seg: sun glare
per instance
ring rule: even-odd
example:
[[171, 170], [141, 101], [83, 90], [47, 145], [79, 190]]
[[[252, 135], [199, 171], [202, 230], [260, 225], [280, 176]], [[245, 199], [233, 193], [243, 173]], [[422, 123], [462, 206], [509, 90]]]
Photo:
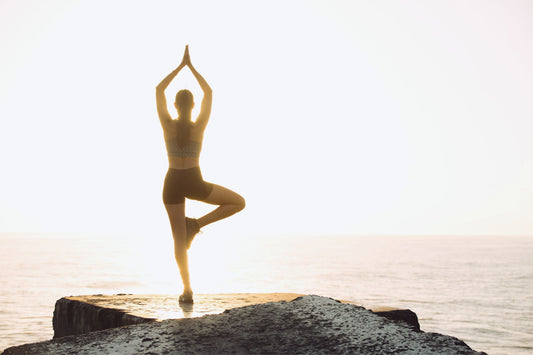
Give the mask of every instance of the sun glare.
[[[2, 120], [0, 147], [3, 152], [3, 207], [8, 230], [78, 231], [125, 234], [164, 233], [165, 213], [161, 205], [161, 188], [167, 164], [161, 130], [155, 110], [155, 85], [179, 63], [184, 46], [189, 43], [193, 60], [214, 89], [213, 109], [201, 160], [206, 179], [242, 192], [250, 206], [232, 228], [234, 234], [265, 233], [402, 233], [526, 233], [532, 225], [520, 217], [533, 211], [533, 199], [523, 199], [531, 190], [532, 170], [522, 168], [532, 165], [530, 133], [532, 108], [527, 99], [531, 55], [521, 28], [530, 29], [525, 17], [493, 3], [481, 14], [468, 4], [459, 14], [453, 6], [442, 3], [423, 7], [388, 3], [397, 13], [369, 3], [303, 1], [256, 3], [239, 1], [206, 3], [164, 1], [155, 3], [133, 2], [76, 2], [72, 5], [59, 1], [48, 7], [3, 1], [1, 40], [9, 45], [1, 67], [14, 68], [0, 84], [0, 112]], [[187, 71], [167, 91], [168, 110], [174, 114], [174, 93], [183, 86], [191, 89], [196, 99], [195, 115], [201, 106], [201, 90]], [[192, 204], [188, 212], [194, 215], [204, 211]], [[265, 218], [275, 218], [276, 223], [265, 223]], [[40, 179], [31, 180], [37, 170]]]

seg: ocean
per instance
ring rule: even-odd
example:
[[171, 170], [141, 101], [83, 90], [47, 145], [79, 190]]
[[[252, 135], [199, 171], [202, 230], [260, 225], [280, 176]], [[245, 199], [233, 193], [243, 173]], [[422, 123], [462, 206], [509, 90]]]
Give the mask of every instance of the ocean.
[[[533, 354], [533, 237], [383, 236], [311, 236], [246, 238], [216, 235], [215, 231], [207, 231], [197, 237], [190, 252], [191, 276], [195, 293], [282, 292], [313, 294], [354, 301], [366, 307], [387, 306], [410, 309], [417, 314], [423, 331], [440, 333], [457, 337], [474, 349], [492, 354]], [[134, 237], [5, 235], [0, 235], [0, 351], [10, 346], [52, 339], [52, 317], [55, 301], [64, 296], [74, 295], [127, 293], [142, 294], [177, 294], [181, 291], [177, 268], [173, 259], [171, 238], [167, 236]]]

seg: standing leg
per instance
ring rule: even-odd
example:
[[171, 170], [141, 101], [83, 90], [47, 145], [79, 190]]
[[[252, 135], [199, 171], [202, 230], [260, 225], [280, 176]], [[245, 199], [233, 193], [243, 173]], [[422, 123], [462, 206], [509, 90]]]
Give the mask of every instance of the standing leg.
[[183, 294], [180, 299], [184, 298], [184, 301], [188, 301], [192, 302], [192, 294], [193, 294], [190, 282], [188, 262], [186, 229], [185, 224], [185, 204], [164, 204], [169, 217], [174, 241], [174, 248], [175, 258], [178, 265], [184, 288]]
[[213, 185], [213, 188], [211, 192], [206, 198], [201, 200], [203, 202], [215, 205], [219, 205], [216, 209], [200, 218], [197, 219], [198, 227], [201, 228], [212, 223], [230, 216], [242, 210], [245, 206], [245, 201], [243, 197], [231, 190], [218, 185]]

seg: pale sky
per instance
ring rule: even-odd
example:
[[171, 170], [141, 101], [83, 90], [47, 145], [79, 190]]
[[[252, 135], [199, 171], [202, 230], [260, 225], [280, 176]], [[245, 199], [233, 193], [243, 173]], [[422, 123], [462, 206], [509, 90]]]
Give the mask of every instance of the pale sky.
[[[236, 217], [207, 228], [214, 233], [256, 236], [325, 234], [478, 235], [533, 235], [533, 40], [533, 1], [330, 1], [148, 1], [0, 0], [0, 232], [97, 233], [116, 235], [167, 235], [170, 231], [161, 196], [167, 161], [162, 132], [155, 110], [155, 85], [179, 64], [185, 45], [189, 43], [192, 61], [214, 89], [214, 103], [201, 160], [204, 179], [234, 189], [247, 199], [247, 208]], [[198, 103], [201, 91], [188, 72], [166, 91], [170, 98], [181, 87], [191, 87]], [[208, 210], [201, 204], [190, 204], [189, 213], [193, 216]]]

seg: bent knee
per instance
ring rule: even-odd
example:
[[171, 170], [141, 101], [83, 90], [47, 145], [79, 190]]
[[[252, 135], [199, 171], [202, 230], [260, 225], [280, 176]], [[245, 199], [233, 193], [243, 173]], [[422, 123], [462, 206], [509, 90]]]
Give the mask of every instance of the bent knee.
[[239, 194], [239, 198], [236, 204], [237, 211], [240, 211], [244, 209], [246, 205], [246, 203], [245, 199], [241, 196]]

